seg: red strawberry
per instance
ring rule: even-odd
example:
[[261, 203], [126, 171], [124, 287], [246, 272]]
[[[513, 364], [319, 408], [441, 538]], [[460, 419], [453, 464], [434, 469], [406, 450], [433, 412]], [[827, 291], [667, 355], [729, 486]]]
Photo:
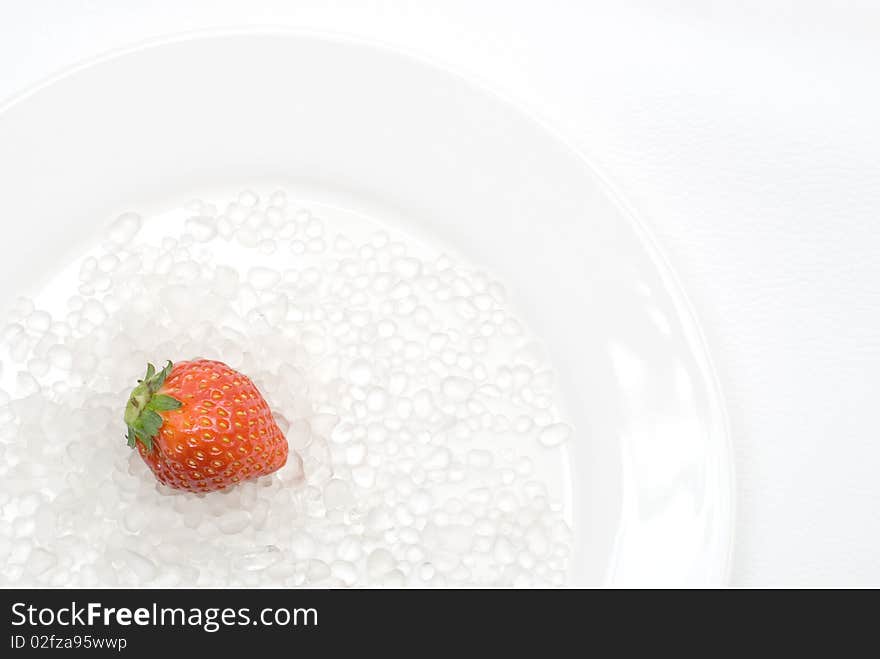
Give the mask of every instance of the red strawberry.
[[146, 375], [133, 390], [125, 409], [125, 421], [128, 427], [128, 445], [137, 449], [159, 481], [170, 487], [201, 493], [219, 490], [244, 480], [272, 473], [285, 465], [288, 454], [288, 442], [274, 420], [268, 405], [250, 379], [221, 362], [208, 360], [196, 360], [174, 364], [170, 362], [158, 373], [152, 364], [148, 365]]

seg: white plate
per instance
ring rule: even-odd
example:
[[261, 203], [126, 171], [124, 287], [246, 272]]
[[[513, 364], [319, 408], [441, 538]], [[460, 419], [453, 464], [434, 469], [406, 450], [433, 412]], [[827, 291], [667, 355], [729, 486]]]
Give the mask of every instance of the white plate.
[[674, 277], [641, 226], [584, 158], [529, 116], [493, 94], [449, 72], [391, 50], [346, 39], [299, 33], [246, 32], [172, 39], [117, 54], [67, 72], [7, 105], [0, 113], [0, 170], [4, 257], [0, 262], [0, 302], [18, 293], [31, 292], [98, 234], [108, 218], [126, 209], [164, 209], [211, 190], [277, 180], [328, 203], [404, 222], [408, 231], [453, 245], [473, 262], [487, 265], [506, 281], [534, 330], [547, 341], [579, 439], [571, 449], [575, 542], [573, 584], [712, 585], [727, 579], [732, 527], [732, 464], [723, 405], [699, 328]]

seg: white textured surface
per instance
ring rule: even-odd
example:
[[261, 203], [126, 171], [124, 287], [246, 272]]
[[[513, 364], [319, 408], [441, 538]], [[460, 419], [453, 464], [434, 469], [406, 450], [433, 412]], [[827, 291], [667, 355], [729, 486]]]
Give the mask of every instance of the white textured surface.
[[369, 37], [424, 54], [484, 80], [553, 123], [597, 163], [642, 214], [668, 253], [700, 315], [728, 397], [738, 468], [738, 518], [733, 583], [743, 585], [880, 584], [880, 443], [874, 414], [880, 374], [880, 90], [873, 79], [880, 56], [880, 6], [871, 2], [751, 0], [708, 3], [636, 0], [624, 2], [479, 2], [231, 1], [158, 0], [135, 7], [108, 0], [4, 0], [0, 6], [0, 99], [8, 97], [57, 70], [103, 51], [169, 32], [247, 24], [308, 27]]

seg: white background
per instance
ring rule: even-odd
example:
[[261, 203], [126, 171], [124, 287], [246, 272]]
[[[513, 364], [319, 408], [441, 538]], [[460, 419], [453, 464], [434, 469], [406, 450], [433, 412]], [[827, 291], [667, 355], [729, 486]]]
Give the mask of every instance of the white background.
[[202, 0], [0, 0], [0, 101], [74, 63], [107, 50], [163, 34], [210, 27], [285, 25], [363, 36], [405, 48], [484, 81], [547, 120], [594, 161], [638, 210], [665, 248], [700, 316], [727, 396], [737, 461], [737, 516], [733, 583], [737, 585], [880, 585], [880, 215], [880, 2], [835, 0], [748, 0], [504, 1]]

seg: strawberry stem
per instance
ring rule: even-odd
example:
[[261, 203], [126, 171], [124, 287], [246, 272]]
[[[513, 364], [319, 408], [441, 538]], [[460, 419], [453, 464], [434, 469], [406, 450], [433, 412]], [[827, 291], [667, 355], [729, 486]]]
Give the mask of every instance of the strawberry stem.
[[159, 412], [179, 409], [182, 405], [181, 401], [165, 394], [158, 393], [173, 368], [173, 362], [169, 361], [163, 370], [157, 371], [153, 364], [148, 364], [145, 376], [132, 391], [125, 407], [124, 418], [128, 431], [126, 438], [129, 447], [134, 448], [137, 441], [141, 442], [147, 451], [153, 451], [153, 441], [162, 425], [163, 419]]

